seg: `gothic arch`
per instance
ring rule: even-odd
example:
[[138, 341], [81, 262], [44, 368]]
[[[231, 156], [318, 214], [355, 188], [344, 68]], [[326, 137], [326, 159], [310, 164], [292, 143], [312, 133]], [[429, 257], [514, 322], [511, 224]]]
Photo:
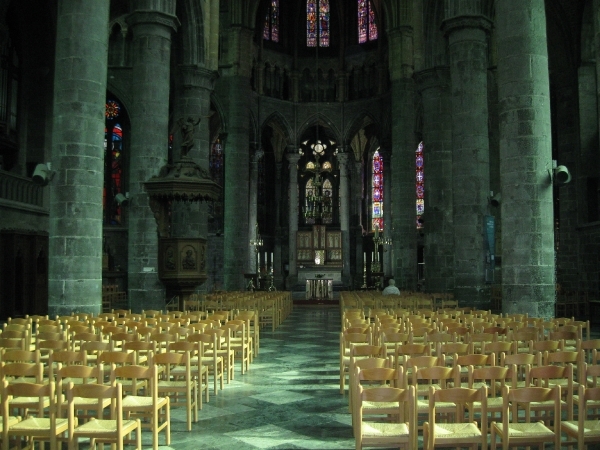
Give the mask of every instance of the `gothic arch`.
[[292, 142], [293, 132], [286, 119], [278, 112], [274, 112], [262, 123], [259, 125], [263, 128], [269, 126], [272, 128], [273, 132], [272, 142], [275, 154], [276, 161], [281, 161], [284, 155], [283, 155], [285, 148], [284, 143], [286, 145]]
[[315, 113], [308, 118], [305, 122], [298, 127], [297, 131], [296, 140], [301, 139], [304, 134], [311, 128], [315, 126], [318, 126], [328, 130], [331, 136], [338, 144], [342, 142], [342, 137], [340, 131], [336, 125], [327, 117], [319, 113]]
[[187, 65], [204, 64], [206, 60], [204, 17], [209, 17], [202, 11], [202, 4], [207, 4], [204, 2], [200, 2], [192, 0], [184, 0], [178, 2], [177, 15], [181, 23], [180, 29], [178, 33], [180, 41], [182, 45], [181, 52], [181, 59], [180, 63]]

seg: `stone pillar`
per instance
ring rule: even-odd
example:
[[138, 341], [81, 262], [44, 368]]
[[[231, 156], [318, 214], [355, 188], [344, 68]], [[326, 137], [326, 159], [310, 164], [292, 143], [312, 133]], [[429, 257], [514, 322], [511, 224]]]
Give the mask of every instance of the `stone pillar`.
[[340, 228], [342, 236], [342, 244], [343, 266], [342, 271], [343, 283], [347, 286], [351, 284], [350, 263], [349, 206], [349, 193], [348, 166], [350, 155], [342, 149], [342, 153], [338, 153], [337, 158], [339, 165], [340, 178], [339, 185], [339, 197], [340, 203], [339, 212]]
[[257, 264], [256, 246], [250, 245], [250, 240], [256, 240], [258, 236], [257, 235], [256, 230], [258, 207], [257, 203], [258, 199], [258, 165], [260, 160], [264, 154], [263, 150], [259, 147], [252, 157], [250, 171], [249, 207], [248, 234], [250, 237], [249, 243], [249, 265], [248, 263], [249, 273], [259, 273], [260, 269]]
[[283, 251], [284, 241], [283, 236], [285, 231], [281, 224], [282, 207], [283, 203], [282, 192], [285, 192], [282, 185], [282, 162], [278, 160], [275, 164], [276, 166], [275, 194], [276, 210], [275, 238], [274, 257], [274, 282], [277, 289], [284, 289], [285, 281], [283, 259]]
[[[385, 240], [392, 239], [392, 230], [391, 209], [392, 199], [391, 172], [391, 165], [390, 163], [391, 155], [388, 149], [392, 146], [387, 142], [384, 148], [380, 148], [379, 152], [383, 159], [384, 181], [383, 203], [384, 229], [382, 234]], [[393, 276], [392, 265], [392, 256], [393, 244], [392, 246], [384, 244], [382, 247], [383, 251], [382, 264], [382, 270], [386, 278]]]
[[136, 3], [138, 10], [133, 12], [127, 19], [133, 33], [132, 52], [132, 79], [136, 81], [132, 84], [131, 133], [129, 225], [128, 272], [129, 304], [132, 309], [138, 311], [142, 309], [163, 309], [165, 304], [165, 292], [164, 287], [158, 278], [158, 237], [156, 220], [149, 206], [149, 198], [144, 190], [143, 183], [156, 174], [167, 161], [168, 144], [171, 35], [178, 25], [178, 21], [175, 15], [175, 0], [161, 1], [159, 9], [152, 0], [143, 0]]
[[[228, 31], [227, 40], [229, 44], [228, 51], [222, 54], [227, 67], [220, 71], [222, 75], [217, 85], [219, 93], [227, 108], [228, 137], [225, 151], [224, 240], [224, 289], [229, 290], [245, 289], [244, 273], [248, 273], [249, 211], [249, 200], [248, 193], [250, 177], [250, 115], [252, 60], [252, 30], [245, 27], [232, 24]], [[237, 21], [242, 17], [232, 13], [232, 17]]]
[[554, 245], [552, 188], [547, 170], [551, 167], [551, 127], [549, 81], [545, 9], [544, 0], [505, 0], [496, 4], [496, 15], [498, 62], [498, 81], [500, 116], [500, 165], [502, 201], [501, 205], [503, 254], [502, 259], [502, 302], [503, 312], [522, 312], [534, 317], [550, 318], [554, 316], [554, 295], [555, 291], [554, 268]]
[[362, 161], [353, 159], [350, 166], [351, 170], [351, 198], [354, 199], [350, 206], [352, 217], [352, 221], [351, 225], [354, 232], [354, 243], [355, 253], [353, 262], [354, 272], [353, 270], [354, 285], [355, 289], [363, 284], [364, 267], [363, 252], [363, 227], [361, 222], [363, 207], [363, 182], [362, 171], [363, 165]]
[[392, 131], [391, 182], [394, 195], [391, 207], [391, 219], [393, 247], [395, 262], [393, 275], [400, 290], [417, 290], [417, 249], [414, 168], [414, 155], [417, 144], [414, 131], [415, 99], [415, 87], [412, 75], [412, 29], [408, 27], [401, 27], [390, 32], [390, 60], [394, 60], [391, 68], [392, 118]]
[[449, 44], [450, 76], [452, 85], [452, 133], [453, 151], [452, 174], [453, 179], [454, 255], [455, 298], [464, 305], [485, 308], [489, 308], [489, 289], [486, 283], [486, 249], [484, 237], [485, 216], [489, 213], [488, 201], [490, 185], [488, 116], [488, 81], [487, 36], [491, 28], [491, 21], [482, 15], [481, 0], [459, 3], [459, 0], [446, 0], [446, 16], [443, 25]]
[[102, 310], [102, 198], [104, 166], [104, 113], [106, 97], [109, 1], [85, 3], [60, 0], [58, 6], [54, 88], [54, 105], [51, 161], [53, 169], [56, 173], [49, 187], [50, 193], [49, 242], [48, 307], [50, 316], [68, 314], [75, 311], [98, 313]]
[[454, 247], [452, 179], [452, 105], [450, 87], [450, 77], [448, 68], [440, 67], [415, 73], [422, 99], [423, 109], [423, 123], [425, 202], [424, 223], [425, 245], [424, 252], [425, 274], [425, 288], [427, 292], [451, 292], [454, 287], [453, 269], [454, 265]]
[[298, 171], [297, 166], [300, 156], [297, 150], [294, 146], [289, 146], [286, 156], [289, 163], [289, 227], [289, 268], [288, 275], [289, 279], [288, 288], [290, 288], [290, 283], [295, 284], [298, 274], [296, 261], [297, 255], [296, 242], [298, 227]]

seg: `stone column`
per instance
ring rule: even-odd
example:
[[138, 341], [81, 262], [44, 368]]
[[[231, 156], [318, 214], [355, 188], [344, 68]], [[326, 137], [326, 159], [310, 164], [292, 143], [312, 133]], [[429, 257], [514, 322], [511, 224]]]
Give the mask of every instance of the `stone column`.
[[342, 275], [344, 285], [349, 286], [351, 281], [350, 266], [350, 245], [349, 222], [349, 193], [348, 166], [350, 155], [342, 149], [342, 153], [338, 153], [337, 158], [339, 165], [340, 178], [339, 187], [339, 195], [340, 203], [339, 212], [340, 228], [342, 236], [342, 248], [343, 262]]
[[300, 156], [297, 150], [294, 146], [289, 146], [286, 156], [289, 163], [289, 197], [290, 201], [289, 206], [289, 265], [288, 278], [289, 276], [288, 290], [290, 287], [290, 283], [296, 283], [298, 273], [296, 261], [297, 255], [296, 240], [297, 237], [299, 212], [298, 211], [298, 171], [297, 166]]
[[[244, 273], [248, 273], [249, 211], [249, 200], [248, 193], [250, 177], [250, 116], [252, 57], [252, 31], [244, 26], [232, 25], [228, 30], [229, 50], [223, 53], [224, 62], [228, 65], [221, 72], [222, 76], [217, 84], [220, 95], [227, 107], [227, 127], [228, 131], [227, 146], [225, 150], [224, 241], [224, 289], [229, 290], [245, 289]], [[237, 21], [242, 15], [231, 14]]]
[[363, 182], [362, 173], [363, 164], [361, 160], [357, 161], [353, 158], [350, 166], [351, 170], [351, 198], [354, 199], [350, 206], [352, 217], [352, 221], [351, 225], [354, 232], [354, 247], [355, 249], [353, 270], [354, 288], [363, 284], [364, 265], [363, 254], [363, 228], [361, 223], [363, 207]]
[[[260, 160], [264, 154], [263, 150], [259, 147], [252, 157], [250, 169], [249, 209], [248, 234], [250, 237], [249, 244], [250, 240], [254, 240], [258, 237], [256, 231], [258, 207], [257, 203], [258, 199], [258, 165]], [[248, 260], [249, 273], [259, 273], [260, 269], [257, 264], [256, 247], [252, 245], [249, 245], [249, 261]]]
[[393, 274], [399, 290], [417, 290], [417, 248], [415, 194], [414, 173], [414, 155], [417, 144], [414, 131], [415, 89], [412, 67], [412, 29], [408, 27], [401, 27], [390, 32], [390, 60], [394, 60], [391, 70], [392, 116], [392, 133], [391, 180], [394, 196], [391, 205], [391, 219], [393, 247], [395, 261]]
[[[380, 148], [379, 152], [383, 159], [384, 181], [383, 203], [384, 229], [382, 234], [385, 239], [392, 239], [392, 232], [391, 209], [392, 199], [391, 172], [391, 165], [390, 163], [391, 155], [388, 149], [392, 146], [387, 142], [384, 148]], [[384, 244], [382, 247], [383, 252], [382, 263], [382, 269], [385, 277], [393, 277], [392, 266], [392, 256], [393, 244], [392, 246]]]
[[136, 3], [138, 9], [127, 18], [133, 33], [132, 52], [132, 79], [136, 81], [132, 84], [131, 131], [131, 146], [129, 186], [130, 197], [129, 216], [129, 258], [128, 271], [129, 305], [133, 310], [150, 309], [162, 309], [165, 304], [165, 292], [164, 287], [158, 278], [158, 237], [156, 220], [149, 206], [149, 198], [144, 190], [143, 183], [156, 174], [167, 161], [168, 144], [171, 35], [178, 25], [178, 21], [175, 15], [175, 0], [161, 1], [159, 9], [152, 0], [143, 0]]
[[505, 0], [496, 4], [496, 15], [498, 62], [498, 83], [500, 114], [500, 165], [502, 201], [501, 205], [503, 254], [502, 259], [502, 302], [503, 312], [522, 312], [534, 317], [550, 318], [554, 316], [554, 297], [555, 289], [554, 266], [553, 196], [548, 171], [551, 166], [551, 123], [545, 7], [543, 0]]
[[284, 234], [284, 229], [281, 225], [282, 206], [283, 202], [282, 196], [282, 192], [285, 192], [282, 185], [282, 162], [278, 160], [275, 164], [276, 166], [275, 194], [276, 210], [275, 238], [274, 257], [274, 282], [277, 289], [284, 289], [285, 282], [283, 260], [283, 250], [284, 240], [282, 237]]
[[491, 28], [491, 21], [483, 16], [481, 0], [462, 2], [458, 0], [446, 0], [446, 17], [443, 23], [443, 28], [448, 38], [452, 100], [452, 134], [453, 150], [452, 175], [453, 179], [454, 255], [455, 298], [465, 305], [485, 308], [489, 307], [489, 290], [486, 284], [486, 249], [484, 237], [484, 219], [489, 212], [488, 201], [490, 185], [488, 116], [488, 81], [487, 36]]
[[440, 67], [422, 71], [415, 74], [422, 98], [423, 110], [423, 123], [425, 202], [424, 223], [425, 245], [424, 252], [425, 274], [425, 288], [427, 292], [451, 292], [454, 287], [453, 271], [454, 265], [454, 247], [452, 179], [452, 101], [450, 89], [450, 76], [448, 68]]
[[58, 10], [55, 64], [52, 147], [50, 160], [56, 173], [48, 188], [50, 193], [49, 242], [48, 307], [50, 316], [66, 314], [76, 311], [101, 313], [102, 257], [102, 200], [104, 165], [104, 113], [106, 97], [109, 1], [85, 2], [75, 2], [59, 0]]

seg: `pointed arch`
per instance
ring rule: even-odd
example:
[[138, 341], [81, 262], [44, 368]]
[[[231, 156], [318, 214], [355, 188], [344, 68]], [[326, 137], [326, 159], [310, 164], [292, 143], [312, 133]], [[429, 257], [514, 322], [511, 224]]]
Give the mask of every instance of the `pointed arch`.
[[178, 34], [180, 38], [182, 46], [181, 51], [181, 64], [189, 65], [204, 64], [207, 58], [206, 51], [206, 41], [204, 17], [209, 17], [202, 9], [202, 4], [209, 4], [205, 2], [200, 2], [193, 0], [185, 0], [177, 2], [177, 16], [181, 23]]
[[273, 131], [273, 134], [271, 138], [271, 142], [275, 155], [276, 162], [282, 161], [286, 147], [292, 140], [293, 133], [289, 124], [280, 112], [274, 112], [259, 126], [266, 127], [271, 127]]

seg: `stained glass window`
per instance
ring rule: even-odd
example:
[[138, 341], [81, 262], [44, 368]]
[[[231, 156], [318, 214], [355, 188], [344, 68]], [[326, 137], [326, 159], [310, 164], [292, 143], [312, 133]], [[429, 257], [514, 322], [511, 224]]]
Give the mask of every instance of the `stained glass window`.
[[330, 43], [330, 5], [329, 0], [307, 0], [307, 47], [316, 47], [318, 42], [320, 47], [329, 47]]
[[378, 37], [378, 29], [375, 16], [375, 11], [372, 0], [357, 0], [358, 4], [358, 41], [360, 45], [367, 42], [376, 40]]
[[382, 232], [384, 228], [383, 211], [383, 189], [384, 185], [383, 168], [383, 160], [378, 151], [375, 151], [372, 160], [372, 197], [371, 226], [373, 232], [377, 228]]
[[263, 40], [270, 40], [274, 42], [279, 42], [279, 30], [280, 26], [279, 17], [279, 0], [270, 0], [270, 4], [265, 15], [264, 27], [263, 30]]
[[214, 181], [223, 186], [224, 176], [224, 167], [223, 148], [220, 139], [216, 139], [212, 146], [211, 151], [209, 158], [209, 168], [211, 177]]
[[104, 142], [105, 158], [105, 178], [103, 194], [103, 215], [105, 224], [116, 225], [122, 225], [122, 208], [116, 200], [115, 202], [115, 196], [120, 193], [125, 194], [123, 184], [123, 132], [121, 112], [121, 106], [118, 101], [110, 99], [105, 103], [105, 138]]
[[333, 223], [333, 185], [329, 179], [325, 179], [323, 183], [322, 192], [324, 199], [325, 211], [323, 215], [322, 222], [324, 224], [329, 224]]
[[416, 174], [416, 206], [417, 224], [417, 228], [423, 228], [423, 223], [420, 219], [424, 212], [424, 197], [425, 191], [424, 176], [423, 141], [418, 146], [416, 152], [415, 160]]

